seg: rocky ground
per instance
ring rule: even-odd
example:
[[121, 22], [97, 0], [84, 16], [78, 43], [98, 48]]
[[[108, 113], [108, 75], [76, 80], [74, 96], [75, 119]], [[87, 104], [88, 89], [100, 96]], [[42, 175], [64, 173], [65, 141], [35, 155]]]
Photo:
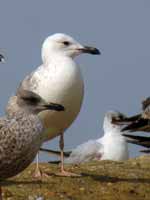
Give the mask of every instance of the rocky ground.
[[141, 156], [141, 157], [123, 162], [116, 162], [108, 161], [94, 162], [83, 164], [79, 166], [67, 166], [66, 168], [70, 171], [81, 174], [83, 176], [74, 178], [68, 177], [58, 177], [53, 174], [58, 171], [58, 166], [44, 163], [40, 165], [44, 172], [50, 173], [50, 177], [43, 177], [42, 180], [37, 180], [33, 179], [31, 175], [35, 166], [35, 164], [30, 165], [24, 172], [13, 178], [6, 181], [2, 182], [3, 198], [9, 200], [150, 200], [150, 156]]

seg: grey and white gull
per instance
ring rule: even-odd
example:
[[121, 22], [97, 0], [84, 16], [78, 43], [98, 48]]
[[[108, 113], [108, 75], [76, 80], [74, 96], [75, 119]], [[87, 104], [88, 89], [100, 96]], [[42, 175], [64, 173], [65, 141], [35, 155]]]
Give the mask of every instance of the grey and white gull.
[[9, 111], [8, 116], [2, 117], [0, 119], [0, 180], [5, 179], [16, 175], [22, 171], [32, 162], [36, 155], [44, 139], [43, 134], [44, 128], [42, 120], [38, 117], [37, 113], [47, 110], [63, 111], [64, 107], [60, 105], [51, 103], [47, 103], [38, 95], [30, 91], [24, 90], [20, 90], [15, 98], [11, 98], [11, 104], [13, 101], [13, 107]]
[[[115, 118], [116, 120], [123, 119], [124, 119], [125, 116], [119, 112], [115, 111], [110, 111], [105, 114], [103, 127], [104, 131], [104, 135], [100, 138], [95, 140], [90, 140], [84, 143], [77, 146], [76, 148], [69, 152], [64, 152], [65, 157], [64, 161], [65, 163], [74, 164], [78, 164], [83, 162], [87, 162], [93, 160], [108, 160], [119, 161], [126, 160], [129, 158], [128, 145], [126, 141], [126, 138], [121, 134], [123, 133], [121, 130], [122, 126], [113, 124], [112, 122]], [[40, 148], [41, 151], [49, 153], [55, 155], [59, 155], [59, 151], [55, 151], [42, 148]]]
[[[53, 138], [60, 135], [60, 142], [59, 144], [61, 152], [61, 171], [58, 175], [68, 176], [75, 175], [72, 173], [66, 172], [64, 169], [63, 159], [64, 141], [64, 133], [66, 129], [70, 126], [77, 116], [80, 110], [82, 104], [84, 93], [84, 87], [83, 78], [79, 67], [74, 60], [75, 57], [83, 53], [87, 53], [95, 55], [100, 54], [100, 51], [94, 47], [84, 46], [68, 35], [60, 33], [57, 33], [53, 35], [46, 38], [42, 46], [42, 65], [25, 78], [20, 85], [19, 89], [26, 89], [34, 92], [38, 94], [45, 100], [48, 102], [56, 102], [65, 106], [65, 112], [60, 113], [47, 111], [40, 114], [40, 117], [44, 119], [44, 125], [46, 128], [45, 137], [45, 141], [51, 140]], [[42, 176], [37, 163], [37, 165], [35, 176]]]

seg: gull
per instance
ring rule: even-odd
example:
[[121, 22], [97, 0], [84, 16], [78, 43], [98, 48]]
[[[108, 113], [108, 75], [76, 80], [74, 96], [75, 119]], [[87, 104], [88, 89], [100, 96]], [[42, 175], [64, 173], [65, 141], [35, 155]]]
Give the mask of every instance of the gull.
[[[11, 113], [10, 115], [0, 118], [0, 180], [4, 179], [9, 178], [16, 175], [22, 171], [32, 162], [36, 155], [40, 147], [43, 142], [43, 136], [44, 126], [42, 121], [37, 114], [45, 110], [53, 110], [60, 111], [64, 110], [64, 107], [60, 105], [51, 103], [47, 103], [38, 95], [30, 91], [24, 90], [20, 90], [15, 98], [11, 99], [13, 102], [13, 106], [10, 111]], [[13, 113], [12, 111], [14, 107], [15, 111]], [[0, 198], [2, 199], [2, 194]]]
[[[90, 140], [84, 143], [79, 145], [74, 149], [70, 152], [65, 152], [65, 158], [64, 162], [68, 164], [78, 164], [83, 162], [87, 162], [93, 160], [109, 160], [118, 161], [125, 160], [129, 158], [128, 147], [126, 140], [126, 139], [122, 134], [121, 130], [122, 126], [120, 125], [115, 125], [111, 122], [115, 119], [123, 119], [125, 116], [119, 112], [115, 111], [110, 111], [105, 114], [103, 127], [104, 131], [104, 135], [100, 138], [95, 140]], [[40, 148], [41, 151], [48, 152], [52, 154], [59, 155], [59, 151], [48, 150], [46, 149]]]
[[[64, 113], [50, 112], [46, 111], [41, 113], [40, 115], [44, 120], [44, 124], [46, 128], [45, 135], [45, 141], [50, 140], [57, 136], [60, 136], [60, 140], [59, 144], [61, 152], [61, 172], [57, 174], [64, 176], [70, 176], [75, 174], [71, 173], [64, 170], [63, 160], [64, 138], [64, 133], [66, 129], [70, 126], [77, 116], [80, 110], [82, 104], [84, 93], [84, 85], [82, 75], [79, 67], [74, 60], [75, 57], [83, 53], [86, 53], [95, 55], [100, 54], [99, 50], [93, 47], [85, 46], [82, 45], [70, 36], [62, 33], [57, 33], [46, 38], [42, 46], [42, 65], [40, 66], [23, 80], [20, 85], [19, 89], [24, 89], [32, 91], [39, 95], [48, 102], [56, 102], [63, 105], [66, 108]], [[37, 167], [35, 172], [35, 176], [42, 176], [37, 161]]]

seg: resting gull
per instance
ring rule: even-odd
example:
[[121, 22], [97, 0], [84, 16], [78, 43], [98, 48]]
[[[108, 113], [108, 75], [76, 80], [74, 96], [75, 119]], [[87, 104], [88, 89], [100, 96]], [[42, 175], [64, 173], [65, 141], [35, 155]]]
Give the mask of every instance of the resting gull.
[[[45, 142], [55, 137], [60, 135], [60, 144], [59, 142], [61, 153], [61, 171], [58, 175], [69, 176], [75, 175], [75, 174], [64, 171], [63, 159], [64, 139], [64, 131], [70, 126], [77, 116], [80, 110], [82, 104], [84, 92], [84, 87], [82, 75], [79, 66], [75, 63], [74, 58], [79, 55], [83, 53], [87, 53], [95, 55], [100, 54], [99, 50], [93, 47], [84, 46], [79, 43], [71, 37], [65, 34], [57, 33], [53, 35], [46, 38], [42, 46], [42, 65], [25, 78], [20, 85], [19, 89], [26, 89], [34, 92], [38, 94], [45, 100], [48, 102], [56, 102], [63, 105], [66, 109], [64, 113], [50, 112], [46, 111], [41, 113], [40, 115], [44, 120], [44, 124], [46, 128], [45, 137]], [[37, 164], [35, 176], [41, 176], [41, 173]]]
[[[125, 116], [118, 112], [114, 111], [110, 111], [105, 114], [105, 115], [103, 127], [104, 131], [104, 136], [98, 139], [94, 140], [90, 140], [78, 146], [70, 152], [65, 152], [65, 157], [66, 157], [64, 161], [66, 163], [78, 164], [84, 162], [86, 162], [92, 160], [109, 160], [118, 161], [125, 160], [129, 158], [128, 147], [126, 140], [126, 139], [122, 134], [121, 130], [122, 126], [120, 125], [115, 125], [111, 122], [115, 119], [123, 119]], [[52, 154], [58, 155], [60, 153], [57, 151], [49, 150], [41, 148], [40, 150], [46, 152], [48, 152]]]

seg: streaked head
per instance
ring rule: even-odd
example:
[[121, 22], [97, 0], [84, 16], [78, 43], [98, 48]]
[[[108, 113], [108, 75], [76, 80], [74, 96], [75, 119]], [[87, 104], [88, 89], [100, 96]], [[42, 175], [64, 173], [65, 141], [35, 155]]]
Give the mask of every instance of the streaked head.
[[123, 114], [117, 111], [109, 111], [105, 114], [103, 128], [106, 133], [108, 131], [119, 130], [117, 131], [121, 130], [122, 126], [123, 125], [118, 125], [113, 123], [113, 120], [122, 120], [127, 117]]
[[42, 57], [43, 61], [48, 57], [53, 54], [58, 54], [74, 58], [76, 56], [82, 53], [86, 53], [93, 54], [97, 55], [101, 53], [100, 52], [97, 48], [86, 46], [81, 45], [80, 43], [75, 40], [70, 36], [62, 33], [57, 33], [53, 35], [52, 35], [45, 39], [45, 40], [42, 47]]
[[17, 103], [19, 106], [20, 107], [24, 109], [28, 112], [30, 113], [37, 114], [42, 111], [47, 110], [64, 111], [64, 107], [62, 105], [53, 103], [47, 103], [37, 94], [36, 94], [33, 92], [26, 90], [20, 90], [19, 92], [18, 90], [17, 97]]

